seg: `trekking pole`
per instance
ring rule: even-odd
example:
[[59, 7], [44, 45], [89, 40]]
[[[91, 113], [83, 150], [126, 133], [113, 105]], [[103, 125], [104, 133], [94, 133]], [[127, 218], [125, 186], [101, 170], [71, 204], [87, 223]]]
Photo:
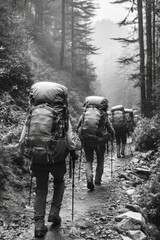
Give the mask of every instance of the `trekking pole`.
[[112, 179], [113, 171], [113, 140], [111, 140], [111, 177]]
[[72, 158], [70, 156], [69, 163], [69, 177], [71, 180], [72, 176]]
[[79, 168], [78, 181], [80, 180], [80, 175], [81, 167], [82, 155], [83, 145], [81, 141], [81, 148], [80, 157]]
[[32, 170], [30, 182], [29, 195], [29, 205], [30, 207], [31, 195], [32, 186], [33, 178], [33, 172]]
[[74, 181], [75, 173], [75, 159], [72, 158], [71, 160], [72, 164], [72, 222], [74, 218], [74, 189], [75, 185]]

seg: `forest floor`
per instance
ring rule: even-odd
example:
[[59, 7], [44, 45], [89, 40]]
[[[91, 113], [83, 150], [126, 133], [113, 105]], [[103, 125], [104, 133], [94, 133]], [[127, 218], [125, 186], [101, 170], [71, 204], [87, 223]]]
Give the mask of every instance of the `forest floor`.
[[[66, 185], [63, 202], [60, 214], [62, 218], [62, 222], [60, 226], [55, 228], [51, 224], [47, 223], [47, 219], [52, 197], [53, 180], [50, 176], [48, 199], [47, 197], [46, 223], [49, 229], [46, 235], [43, 239], [48, 240], [72, 240], [70, 239], [79, 240], [98, 240], [107, 239], [122, 240], [121, 236], [117, 231], [115, 227], [117, 223], [115, 217], [121, 213], [126, 208], [126, 204], [135, 204], [134, 199], [125, 192], [131, 187], [131, 183], [124, 181], [125, 179], [119, 177], [120, 174], [125, 171], [128, 164], [130, 164], [134, 156], [131, 155], [130, 148], [127, 147], [127, 153], [125, 158], [117, 159], [115, 154], [113, 154], [112, 168], [113, 172], [111, 177], [111, 153], [105, 155], [105, 161], [104, 172], [101, 185], [95, 187], [95, 190], [91, 192], [87, 190], [84, 169], [84, 157], [82, 157], [81, 172], [80, 180], [78, 182], [79, 162], [77, 162], [75, 167], [74, 206], [73, 210], [73, 202], [72, 179], [69, 178], [69, 170], [66, 174]], [[33, 178], [31, 201], [30, 207], [28, 204], [28, 197], [29, 187], [26, 187], [25, 193], [21, 195], [19, 193], [19, 199], [15, 199], [17, 195], [10, 193], [10, 197], [4, 196], [4, 207], [7, 203], [15, 216], [10, 224], [7, 224], [7, 221], [0, 221], [0, 230], [1, 234], [0, 239], [5, 240], [18, 240], [22, 239], [29, 240], [34, 240], [33, 204], [34, 198], [35, 179]], [[17, 211], [18, 206], [14, 210], [16, 200], [19, 201], [19, 211]], [[93, 171], [95, 174], [96, 160], [94, 162]]]

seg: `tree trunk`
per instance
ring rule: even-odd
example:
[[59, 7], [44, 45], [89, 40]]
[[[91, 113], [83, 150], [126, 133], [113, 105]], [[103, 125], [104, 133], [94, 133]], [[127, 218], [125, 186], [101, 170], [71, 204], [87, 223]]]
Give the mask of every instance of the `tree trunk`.
[[71, 57], [72, 67], [71, 65], [72, 70], [71, 68], [72, 74], [72, 78], [75, 70], [75, 67], [74, 66], [75, 62], [73, 61], [75, 61], [74, 57], [75, 59], [74, 48], [74, 5], [73, 7], [74, 0], [72, 0], [71, 3], [71, 45], [72, 43], [71, 50]]
[[144, 65], [145, 65], [144, 44], [143, 21], [143, 11], [142, 0], [137, 0], [138, 14], [138, 24], [139, 38], [140, 56], [140, 84], [141, 102], [141, 115], [144, 116], [145, 116], [145, 105], [146, 101], [145, 88], [145, 69]]
[[61, 25], [62, 23], [61, 32], [62, 30], [61, 35], [61, 44], [60, 57], [60, 61], [59, 66], [60, 64], [60, 69], [63, 69], [64, 60], [64, 56], [65, 42], [65, 0], [62, 0], [62, 5], [61, 10], [62, 8], [61, 13]]
[[146, 72], [146, 87], [147, 105], [146, 107], [147, 111], [147, 117], [152, 117], [153, 108], [152, 97], [152, 22], [151, 5], [151, 0], [146, 0], [146, 37], [147, 55]]

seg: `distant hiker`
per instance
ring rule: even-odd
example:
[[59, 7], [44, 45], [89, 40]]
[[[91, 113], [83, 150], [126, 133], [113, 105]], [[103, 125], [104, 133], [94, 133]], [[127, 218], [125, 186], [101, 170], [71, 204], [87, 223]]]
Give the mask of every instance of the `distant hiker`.
[[112, 107], [111, 111], [112, 113], [112, 124], [115, 131], [116, 144], [117, 152], [117, 158], [120, 158], [125, 156], [125, 149], [127, 138], [127, 125], [125, 113], [123, 105], [119, 105]]
[[69, 150], [72, 160], [75, 161], [78, 157], [78, 156], [75, 150], [75, 146], [71, 124], [69, 118], [67, 96], [67, 88], [60, 84], [51, 82], [36, 82], [31, 88], [30, 99], [31, 107], [22, 132], [19, 143], [23, 147], [26, 143], [28, 152], [27, 153], [32, 161], [32, 165], [31, 168], [36, 179], [36, 194], [34, 204], [35, 235], [35, 237], [42, 237], [47, 231], [47, 227], [45, 224], [46, 202], [48, 190], [49, 173], [51, 173], [53, 177], [53, 197], [48, 218], [48, 222], [52, 222], [55, 226], [61, 223], [61, 218], [59, 215], [65, 187], [64, 182], [64, 176], [66, 172], [66, 164], [65, 159]]
[[86, 160], [85, 172], [87, 181], [87, 187], [90, 191], [94, 190], [93, 175], [93, 168], [94, 152], [96, 153], [97, 159], [97, 164], [95, 178], [95, 183], [96, 185], [100, 185], [101, 183], [104, 166], [104, 156], [106, 148], [106, 143], [113, 138], [114, 134], [114, 131], [108, 118], [107, 112], [108, 106], [108, 101], [105, 97], [95, 96], [90, 96], [85, 99], [84, 104], [84, 109], [79, 121], [77, 128], [77, 131], [82, 145], [84, 149]]
[[126, 119], [127, 129], [127, 133], [128, 137], [131, 136], [131, 135], [134, 131], [135, 125], [133, 111], [132, 109], [127, 109], [125, 108], [124, 110]]

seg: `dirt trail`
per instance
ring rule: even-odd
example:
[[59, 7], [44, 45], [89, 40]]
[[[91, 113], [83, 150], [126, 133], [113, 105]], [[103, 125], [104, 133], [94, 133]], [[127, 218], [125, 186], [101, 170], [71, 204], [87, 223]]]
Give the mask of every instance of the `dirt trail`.
[[[130, 154], [124, 158], [120, 159], [116, 159], [116, 155], [113, 156], [113, 175], [111, 179], [111, 166], [110, 155], [106, 155], [105, 160], [104, 173], [102, 178], [102, 182], [101, 186], [96, 186], [95, 191], [89, 192], [86, 186], [86, 181], [84, 171], [84, 162], [82, 161], [81, 177], [79, 182], [78, 179], [78, 168], [79, 163], [76, 164], [75, 171], [74, 205], [74, 219], [72, 222], [72, 179], [68, 179], [68, 174], [66, 174], [66, 187], [64, 196], [63, 203], [60, 214], [62, 218], [62, 225], [58, 228], [53, 228], [47, 221], [48, 214], [51, 201], [52, 197], [52, 182], [50, 182], [50, 186], [47, 205], [46, 221], [49, 231], [43, 239], [48, 240], [66, 240], [75, 239], [73, 240], [96, 239], [98, 240], [103, 239], [113, 239], [117, 240], [121, 239], [117, 232], [112, 230], [114, 223], [114, 217], [117, 213], [117, 209], [125, 203], [125, 201], [130, 201], [124, 194], [122, 190], [118, 186], [120, 182], [117, 177], [118, 172], [121, 172], [122, 170], [131, 159]], [[30, 228], [26, 230], [23, 230], [21, 234], [14, 239], [15, 240], [25, 239], [28, 240], [34, 239], [34, 225], [32, 220]], [[33, 198], [32, 203], [30, 208], [28, 208], [28, 217], [33, 218]], [[93, 172], [95, 172], [96, 160], [94, 163]], [[127, 149], [129, 154], [131, 152]]]

